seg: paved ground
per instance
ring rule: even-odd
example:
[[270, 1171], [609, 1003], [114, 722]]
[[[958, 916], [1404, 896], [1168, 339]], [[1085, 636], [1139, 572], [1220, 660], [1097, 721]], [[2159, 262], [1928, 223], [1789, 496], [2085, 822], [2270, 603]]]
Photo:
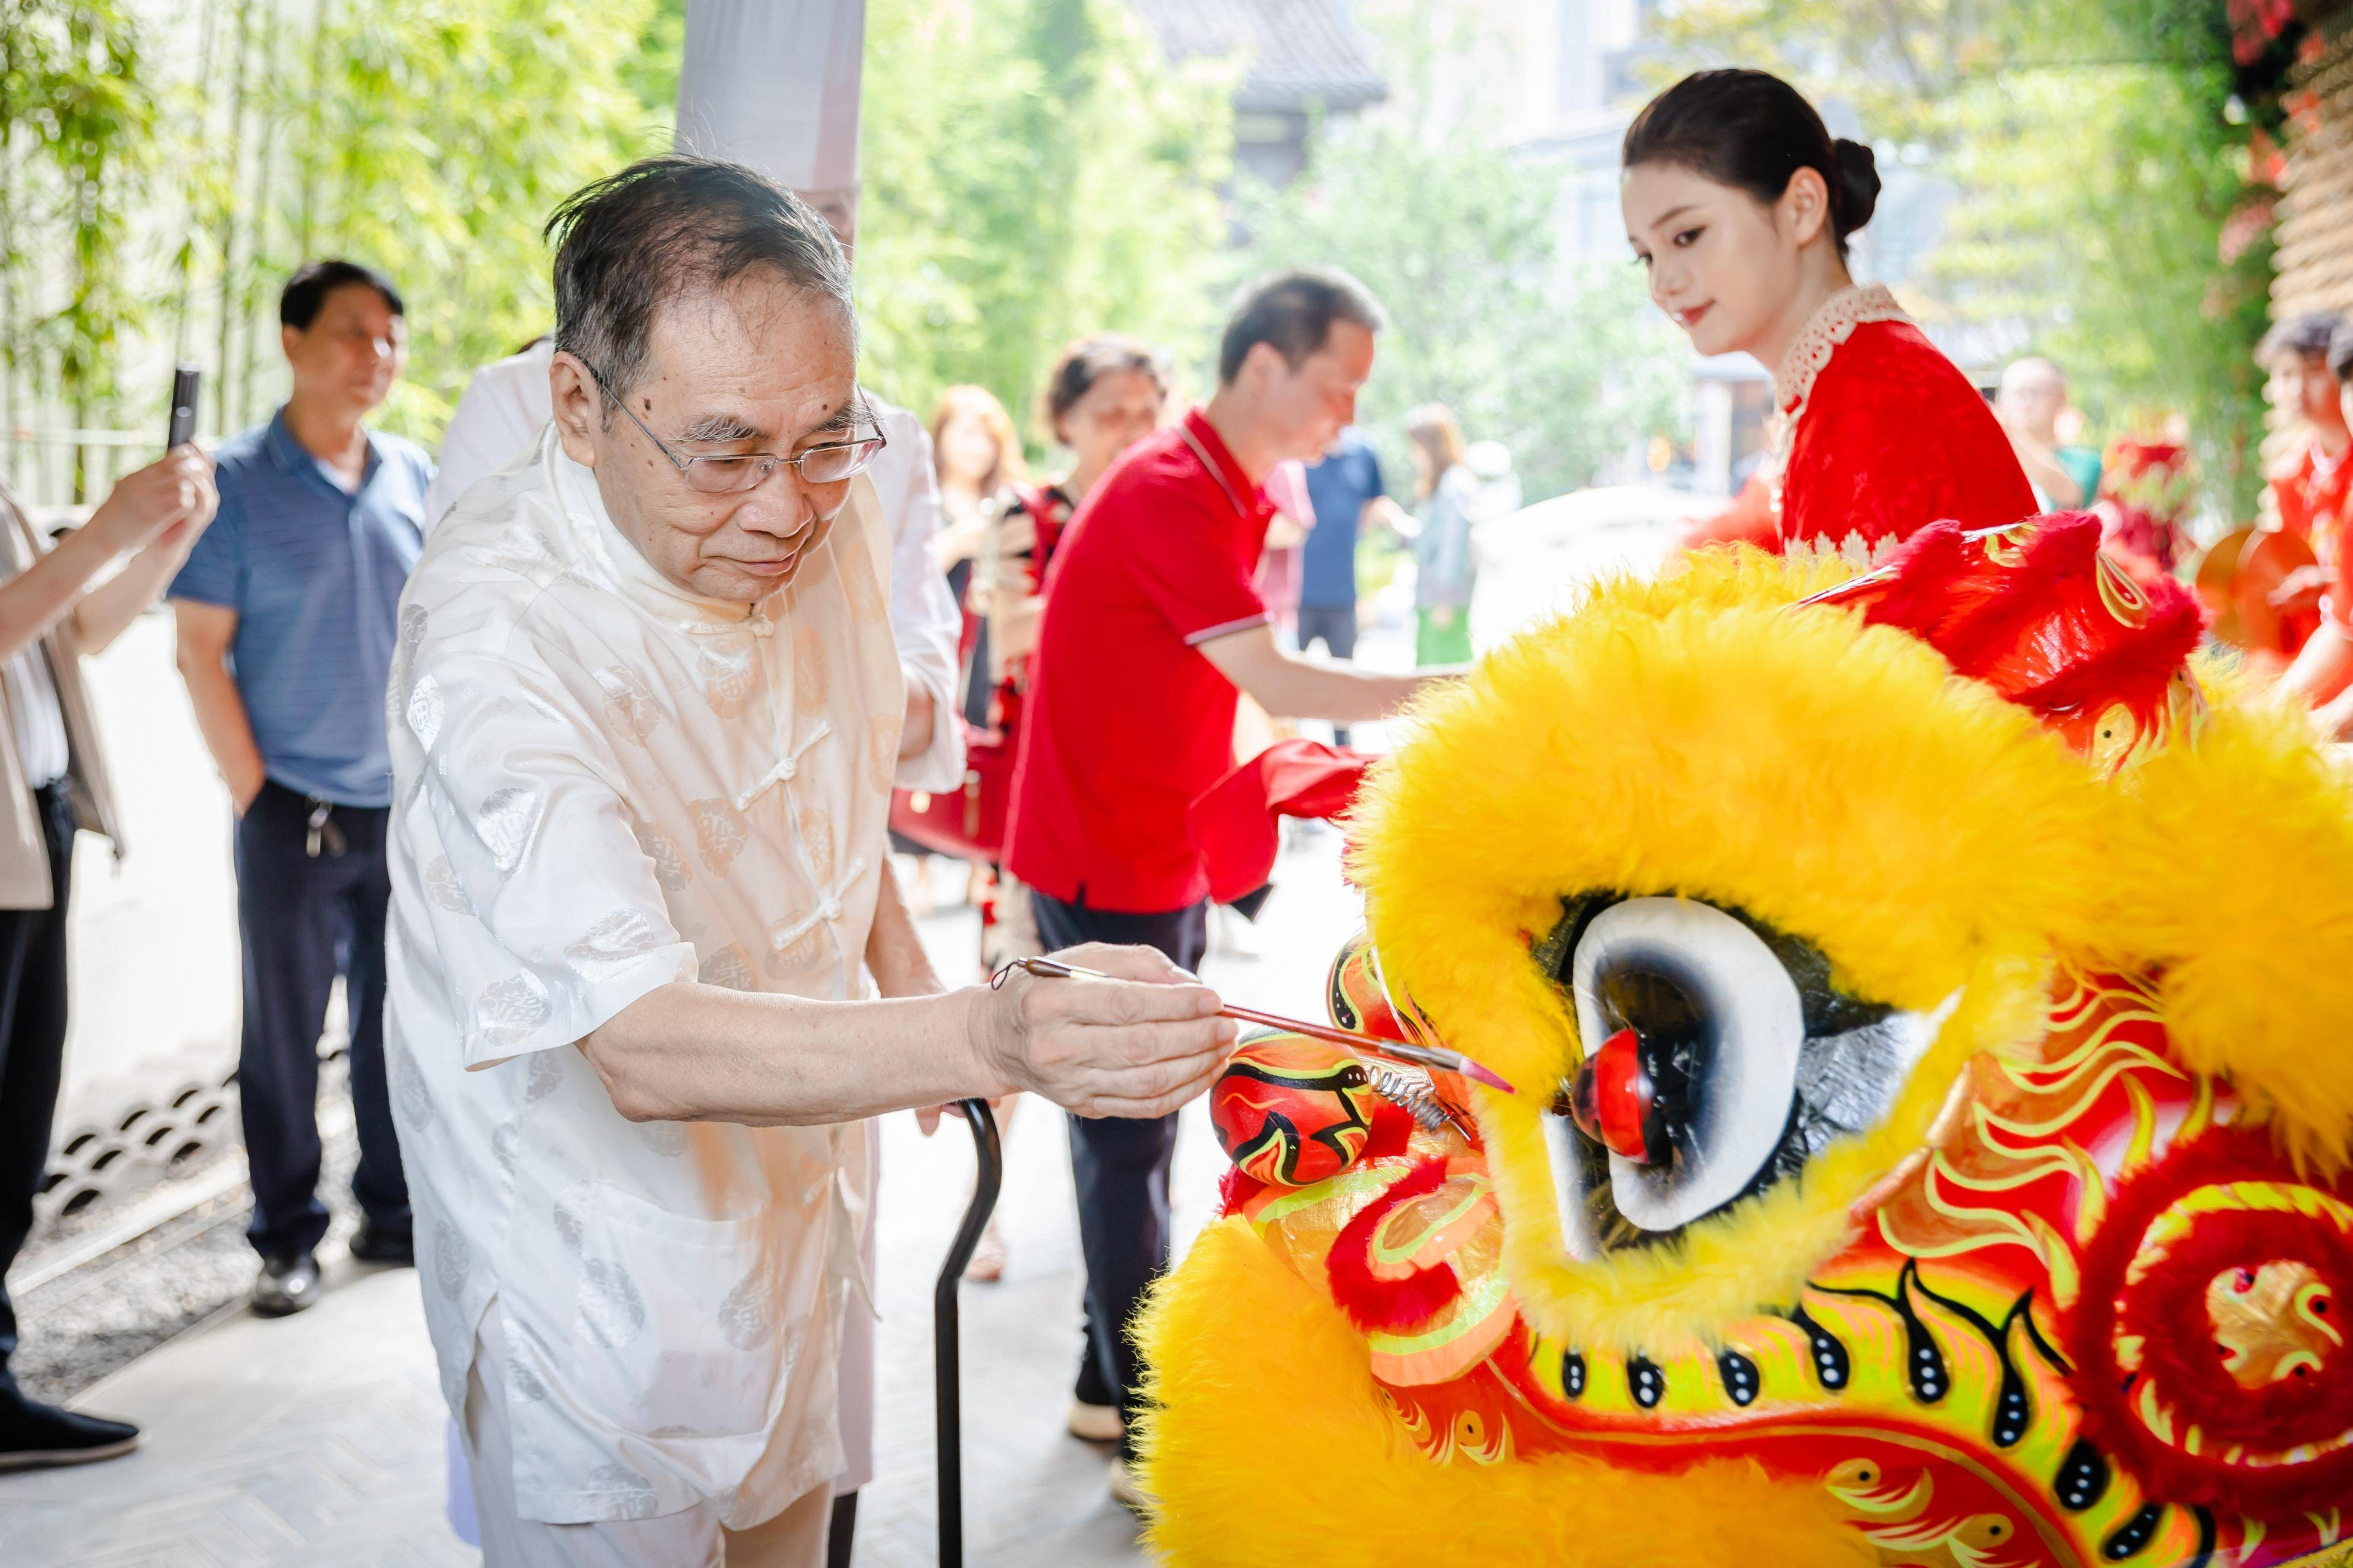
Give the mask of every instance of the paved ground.
[[[79, 1404], [142, 1422], [149, 1439], [133, 1458], [81, 1470], [0, 1478], [0, 1561], [12, 1568], [290, 1568], [468, 1565], [480, 1561], [442, 1523], [444, 1421], [411, 1272], [364, 1269], [343, 1259], [331, 1271], [336, 1288], [316, 1310], [290, 1321], [263, 1321], [232, 1307], [89, 1389]], [[1132, 1564], [1144, 1563], [1130, 1517], [1106, 1496], [1104, 1451], [1070, 1438], [1060, 1427], [1077, 1352], [1078, 1260], [1061, 1113], [1025, 1101], [1012, 1121], [1002, 1209], [1011, 1261], [1002, 1284], [966, 1287], [963, 1295], [967, 1560], [976, 1564]], [[880, 1293], [883, 1311], [876, 1482], [861, 1501], [860, 1568], [909, 1568], [934, 1561], [930, 1284], [970, 1187], [970, 1141], [958, 1124], [926, 1142], [904, 1115], [886, 1122]], [[1336, 874], [1337, 837], [1327, 832], [1286, 856], [1260, 924], [1238, 934], [1261, 953], [1212, 952], [1207, 976], [1238, 1002], [1314, 1017], [1332, 948], [1355, 926], [1357, 905]], [[1188, 1112], [1175, 1180], [1181, 1242], [1205, 1219], [1221, 1162], [1198, 1104]], [[923, 922], [944, 974], [968, 973], [977, 935], [970, 912], [950, 908]], [[46, 1331], [37, 1317], [26, 1324], [29, 1351]]]

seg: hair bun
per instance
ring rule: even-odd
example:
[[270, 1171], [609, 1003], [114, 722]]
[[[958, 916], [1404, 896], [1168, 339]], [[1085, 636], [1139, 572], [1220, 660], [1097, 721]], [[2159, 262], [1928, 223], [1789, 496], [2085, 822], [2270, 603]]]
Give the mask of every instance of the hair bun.
[[1843, 199], [1838, 217], [1838, 230], [1841, 239], [1866, 226], [1873, 215], [1882, 184], [1873, 152], [1868, 145], [1847, 138], [1838, 138], [1834, 144], [1843, 188]]

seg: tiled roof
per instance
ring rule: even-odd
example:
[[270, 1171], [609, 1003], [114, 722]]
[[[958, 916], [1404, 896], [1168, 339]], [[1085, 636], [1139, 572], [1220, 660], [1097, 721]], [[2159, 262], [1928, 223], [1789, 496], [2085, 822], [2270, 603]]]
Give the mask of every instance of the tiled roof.
[[1246, 110], [1299, 110], [1314, 103], [1334, 110], [1357, 109], [1386, 98], [1387, 83], [1374, 66], [1366, 42], [1344, 13], [1342, 0], [1131, 0], [1171, 62], [1240, 55], [1249, 61], [1236, 105]]

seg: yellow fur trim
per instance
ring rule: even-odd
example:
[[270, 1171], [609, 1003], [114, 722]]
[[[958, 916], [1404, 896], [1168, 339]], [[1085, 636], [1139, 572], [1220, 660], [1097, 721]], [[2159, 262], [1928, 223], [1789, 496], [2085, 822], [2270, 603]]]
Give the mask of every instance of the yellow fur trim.
[[2321, 747], [2303, 712], [2219, 703], [2190, 746], [2178, 743], [2116, 780], [2120, 805], [2108, 821], [2107, 853], [2097, 880], [2099, 951], [2158, 969], [2168, 1029], [2179, 1060], [2193, 1071], [2227, 1076], [2255, 1111], [2270, 1117], [2284, 1145], [2302, 1164], [2337, 1174], [2353, 1157], [2353, 772], [2337, 752]]
[[1433, 1463], [1413, 1447], [1369, 1376], [1365, 1343], [1331, 1305], [1289, 1271], [1239, 1218], [1216, 1222], [1197, 1240], [1182, 1269], [1163, 1282], [1138, 1330], [1162, 1406], [1140, 1430], [1147, 1490], [1166, 1501], [1154, 1510], [1147, 1540], [1176, 1568], [1358, 1568], [1388, 1563], [1433, 1568], [1711, 1568], [1740, 1563], [1862, 1567], [1877, 1561], [1860, 1534], [1841, 1523], [1819, 1487], [1776, 1481], [1750, 1462], [1714, 1462], [1665, 1477], [1612, 1468], [1600, 1461], [1557, 1456], [1503, 1464]]
[[[1464, 682], [1419, 705], [1413, 734], [1367, 789], [1354, 865], [1385, 968], [1453, 1043], [1518, 1085], [1518, 1096], [1480, 1095], [1480, 1114], [1511, 1234], [1506, 1266], [1531, 1324], [1569, 1342], [1655, 1352], [1691, 1336], [1709, 1341], [1762, 1306], [1793, 1300], [1803, 1278], [1845, 1245], [1848, 1206], [1921, 1140], [1966, 1058], [2033, 1036], [2051, 937], [2074, 931], [2103, 797], [2085, 769], [2025, 712], [1951, 671], [1926, 644], [1841, 610], [1790, 605], [1821, 574], [1764, 564], [1753, 554], [1708, 552], [1669, 584], [1611, 585], [1577, 613], [1496, 651]], [[1578, 1058], [1573, 1016], [1527, 951], [1560, 917], [1560, 899], [1589, 890], [1696, 897], [1733, 907], [1817, 944], [1856, 994], [1926, 1013], [1959, 990], [1963, 1000], [1880, 1131], [1819, 1157], [1807, 1178], [1692, 1228], [1682, 1246], [1574, 1263], [1563, 1256], [1538, 1119]]]

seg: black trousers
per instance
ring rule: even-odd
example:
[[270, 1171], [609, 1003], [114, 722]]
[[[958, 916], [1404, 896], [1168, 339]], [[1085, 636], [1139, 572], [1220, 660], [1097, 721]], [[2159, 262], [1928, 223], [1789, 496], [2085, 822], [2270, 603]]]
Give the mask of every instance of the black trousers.
[[[1086, 1347], [1075, 1392], [1090, 1403], [1117, 1402], [1132, 1425], [1142, 1390], [1141, 1359], [1126, 1331], [1150, 1284], [1167, 1268], [1171, 1248], [1169, 1184], [1178, 1120], [1174, 1113], [1155, 1119], [1070, 1119], [1072, 1165], [1087, 1283], [1085, 1296]], [[1092, 941], [1153, 947], [1187, 970], [1198, 970], [1207, 946], [1207, 902], [1164, 913], [1132, 913], [1090, 910], [1082, 902], [1067, 903], [1031, 889], [1032, 906], [1041, 944], [1047, 952]]]
[[31, 1229], [33, 1200], [45, 1170], [59, 1085], [68, 1020], [67, 931], [71, 849], [77, 825], [61, 782], [33, 792], [47, 846], [53, 894], [49, 910], [0, 910], [0, 1402], [20, 1398], [5, 1364], [17, 1344], [17, 1321], [4, 1279]]
[[343, 970], [350, 1015], [349, 1077], [361, 1153], [352, 1190], [371, 1226], [406, 1235], [412, 1224], [401, 1158], [386, 1091], [383, 1047], [385, 934], [390, 887], [384, 850], [387, 809], [334, 805], [317, 857], [306, 852], [312, 803], [301, 794], [268, 782], [237, 826], [236, 858], [243, 955], [243, 1016], [239, 1072], [243, 1125], [255, 1205], [248, 1237], [264, 1258], [313, 1250], [325, 1234], [329, 1215], [318, 1194], [322, 1149], [316, 1119], [317, 1049], [333, 979]]
[[[1353, 604], [1344, 605], [1302, 605], [1297, 611], [1297, 643], [1303, 654], [1316, 641], [1323, 641], [1329, 658], [1339, 660], [1352, 660], [1358, 632], [1356, 605]], [[1346, 725], [1335, 725], [1335, 743], [1344, 748], [1350, 744], [1350, 731]]]

